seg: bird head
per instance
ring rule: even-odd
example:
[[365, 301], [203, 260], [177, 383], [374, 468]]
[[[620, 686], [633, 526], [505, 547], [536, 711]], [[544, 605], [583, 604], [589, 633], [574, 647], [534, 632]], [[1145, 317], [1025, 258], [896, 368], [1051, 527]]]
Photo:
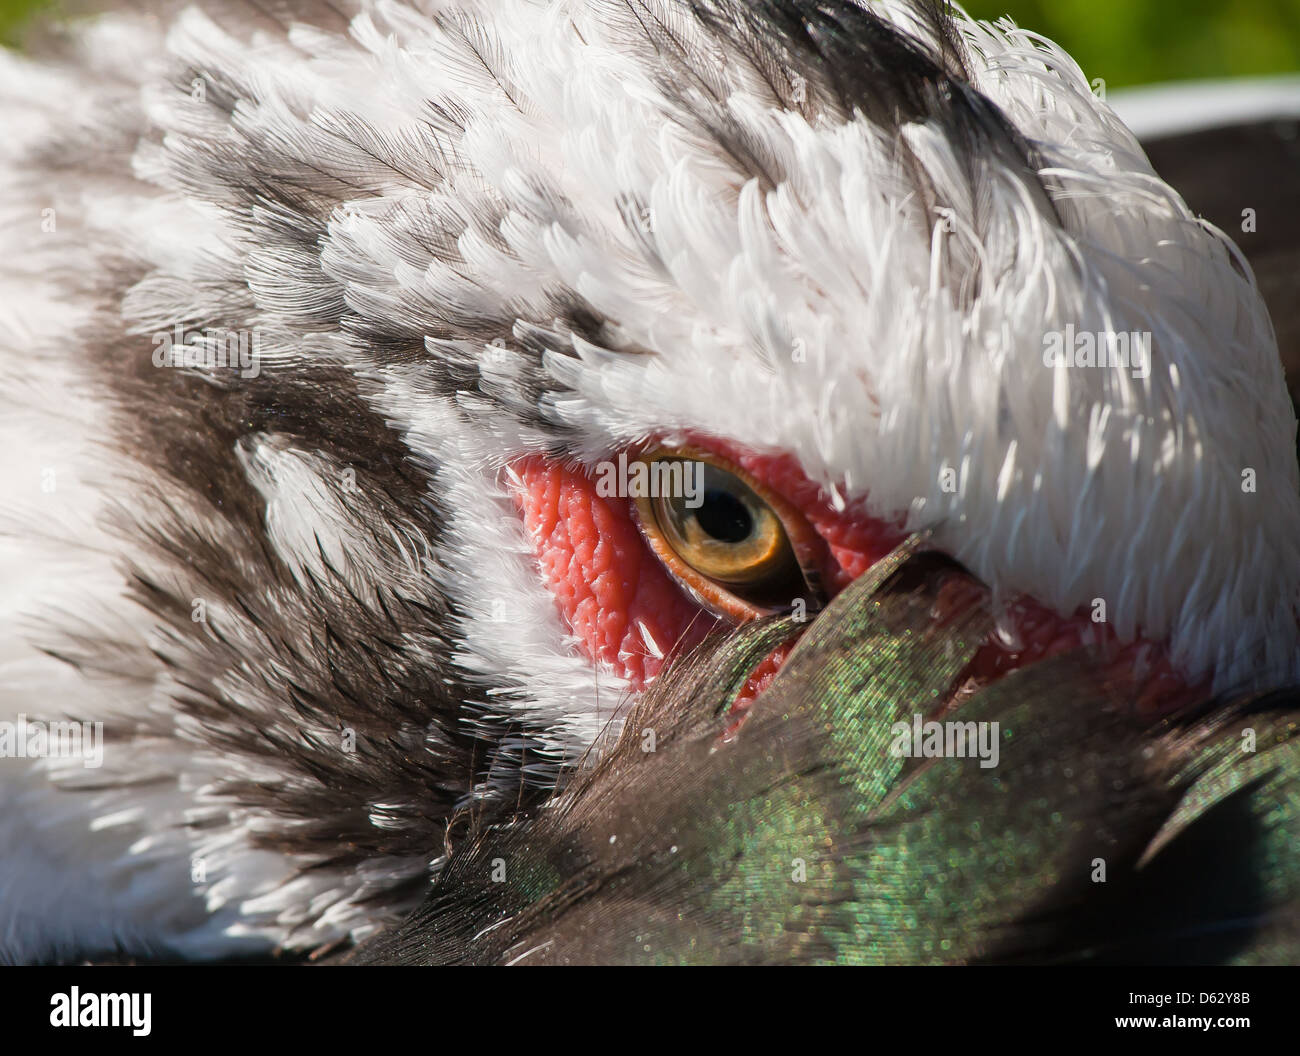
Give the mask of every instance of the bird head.
[[[509, 695], [581, 744], [715, 619], [728, 626], [776, 608], [817, 608], [910, 532], [923, 531], [993, 587], [1000, 631], [979, 665], [986, 675], [1080, 641], [1106, 642], [1124, 663], [1148, 668], [1159, 696], [1189, 683], [1236, 687], [1296, 672], [1297, 484], [1291, 412], [1268, 319], [1238, 252], [1157, 178], [1138, 145], [1067, 55], [1030, 34], [940, 15], [929, 5], [697, 2], [555, 8], [463, 38], [446, 28], [418, 45], [461, 58], [445, 109], [457, 116], [455, 174], [442, 201], [372, 206], [335, 224], [325, 258], [379, 304], [423, 298], [443, 328], [451, 306], [468, 316], [460, 331], [426, 339], [422, 363], [387, 370], [381, 403], [454, 481], [455, 585], [471, 667], [515, 681]], [[703, 500], [647, 495], [659, 478], [636, 465], [702, 472]], [[461, 375], [473, 378], [430, 413], [435, 379]], [[441, 232], [432, 251], [423, 224]]]
[[[115, 877], [164, 845], [212, 864], [206, 928], [318, 938], [370, 925], [378, 896], [426, 879], [449, 815], [466, 803], [549, 783], [704, 635], [788, 612], [807, 628], [833, 598], [915, 533], [989, 585], [994, 629], [967, 674], [977, 682], [1061, 649], [1091, 643], [1152, 681], [1151, 706], [1188, 685], [1238, 686], [1299, 675], [1300, 499], [1292, 413], [1270, 323], [1247, 266], [1228, 238], [1194, 217], [1070, 58], [1040, 37], [919, 0], [510, 0], [383, 2], [295, 6], [286, 21], [215, 3], [154, 19], [116, 14], [79, 30], [77, 52], [28, 70], [7, 184], [59, 202], [61, 231], [23, 256], [68, 279], [56, 327], [44, 301], [10, 298], [43, 316], [28, 326], [106, 417], [77, 457], [103, 470], [87, 551], [111, 555], [118, 586], [97, 600], [115, 612], [44, 651], [123, 690], [79, 690], [82, 708], [133, 719], [103, 783], [103, 811], [131, 803], [128, 778], [151, 742], [172, 745], [179, 802], [197, 788], [206, 827], [135, 842], [113, 852]], [[759, 694], [786, 654], [779, 642], [751, 674], [739, 705]], [[253, 336], [239, 370], [212, 350], [224, 334]], [[333, 747], [340, 726], [358, 735], [353, 755]]]

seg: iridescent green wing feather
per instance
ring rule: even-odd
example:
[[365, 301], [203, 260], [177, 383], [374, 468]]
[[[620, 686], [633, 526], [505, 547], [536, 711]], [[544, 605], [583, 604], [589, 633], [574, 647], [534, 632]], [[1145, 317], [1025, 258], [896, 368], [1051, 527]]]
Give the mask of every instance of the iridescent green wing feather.
[[[803, 633], [776, 680], [732, 735], [726, 709], [758, 661], [802, 627], [788, 618], [757, 623], [674, 664], [628, 719], [617, 743], [594, 769], [578, 772], [546, 808], [506, 825], [475, 832], [456, 849], [427, 902], [408, 921], [360, 952], [357, 960], [426, 963], [1009, 963], [1294, 961], [1299, 954], [1300, 755], [1295, 694], [1205, 706], [1152, 727], [1137, 719], [1133, 691], [1101, 678], [1102, 665], [1084, 652], [1033, 665], [973, 691], [962, 675], [993, 624], [987, 592], [958, 566], [911, 541], [837, 598]], [[962, 723], [941, 757], [927, 757], [911, 731]]]

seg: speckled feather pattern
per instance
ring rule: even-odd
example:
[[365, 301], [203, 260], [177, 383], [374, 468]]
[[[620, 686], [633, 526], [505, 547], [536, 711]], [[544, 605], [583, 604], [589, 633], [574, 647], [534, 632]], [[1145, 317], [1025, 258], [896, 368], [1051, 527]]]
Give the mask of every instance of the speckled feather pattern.
[[[487, 817], [541, 794], [626, 715], [632, 687], [580, 654], [545, 587], [501, 469], [537, 452], [584, 467], [650, 435], [669, 442], [702, 430], [748, 451], [789, 453], [833, 497], [923, 532], [1003, 598], [1023, 591], [1064, 615], [1104, 598], [1118, 637], [1167, 640], [1179, 672], [1229, 689], [1299, 675], [1300, 497], [1291, 412], [1270, 324], [1249, 271], [1229, 240], [1195, 219], [1068, 56], [1031, 33], [912, 0], [356, 0], [160, 3], [81, 21], [30, 55], [0, 55], [0, 445], [0, 682], [3, 714], [105, 721], [114, 748], [94, 776], [52, 760], [4, 768], [0, 842], [0, 957], [51, 959], [102, 950], [208, 957], [364, 939], [412, 907], [443, 864], [448, 817], [471, 809]], [[1152, 372], [1043, 367], [1044, 335], [1065, 329], [1151, 333]], [[180, 331], [256, 334], [259, 372], [157, 369], [157, 335]]]

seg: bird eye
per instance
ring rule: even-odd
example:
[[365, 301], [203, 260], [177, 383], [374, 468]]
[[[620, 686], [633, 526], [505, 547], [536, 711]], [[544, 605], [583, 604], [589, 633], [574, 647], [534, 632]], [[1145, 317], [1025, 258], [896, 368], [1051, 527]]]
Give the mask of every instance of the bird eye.
[[816, 594], [792, 544], [789, 531], [810, 532], [802, 518], [735, 472], [699, 458], [659, 454], [642, 458], [647, 486], [635, 497], [642, 531], [654, 551], [682, 583], [713, 610], [742, 619], [791, 607], [796, 598], [813, 599]]

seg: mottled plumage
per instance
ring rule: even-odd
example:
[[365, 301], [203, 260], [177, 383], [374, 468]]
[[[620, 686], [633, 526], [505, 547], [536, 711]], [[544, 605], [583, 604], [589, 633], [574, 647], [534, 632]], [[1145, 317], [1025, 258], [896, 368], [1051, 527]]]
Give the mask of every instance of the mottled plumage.
[[[205, 958], [327, 949], [369, 939], [420, 904], [471, 820], [484, 831], [544, 802], [578, 759], [599, 757], [658, 665], [673, 679], [684, 629], [660, 642], [626, 602], [651, 578], [706, 624], [719, 615], [655, 562], [626, 507], [585, 505], [576, 529], [526, 505], [563, 474], [582, 482], [600, 462], [646, 445], [702, 444], [794, 465], [786, 475], [839, 533], [813, 540], [836, 577], [859, 575], [870, 531], [920, 532], [992, 590], [995, 631], [1019, 598], [1063, 622], [1104, 602], [1114, 643], [1167, 656], [1170, 677], [1223, 692], [1268, 688], [1300, 677], [1300, 469], [1275, 334], [1249, 268], [1229, 238], [1197, 219], [1066, 53], [1029, 33], [920, 0], [299, 0], [159, 2], [146, 12], [109, 11], [0, 58], [0, 714], [104, 723], [103, 768], [64, 759], [0, 759], [0, 958], [27, 962], [113, 954]], [[1046, 367], [1043, 341], [1066, 330], [1150, 335], [1151, 370]], [[802, 710], [788, 730], [797, 789], [805, 765], [844, 765], [846, 744], [808, 744], [817, 727]], [[880, 699], [836, 693], [827, 667], [809, 700], [857, 723]], [[905, 640], [880, 644], [880, 676], [901, 693], [917, 675]], [[233, 335], [253, 357], [235, 365], [167, 359], [172, 346], [211, 352]], [[720, 618], [721, 657], [750, 656], [750, 632]], [[761, 709], [729, 751], [767, 756]], [[893, 782], [853, 755], [863, 781]], [[689, 712], [682, 751], [707, 719]], [[1019, 706], [995, 686], [987, 706]]]

